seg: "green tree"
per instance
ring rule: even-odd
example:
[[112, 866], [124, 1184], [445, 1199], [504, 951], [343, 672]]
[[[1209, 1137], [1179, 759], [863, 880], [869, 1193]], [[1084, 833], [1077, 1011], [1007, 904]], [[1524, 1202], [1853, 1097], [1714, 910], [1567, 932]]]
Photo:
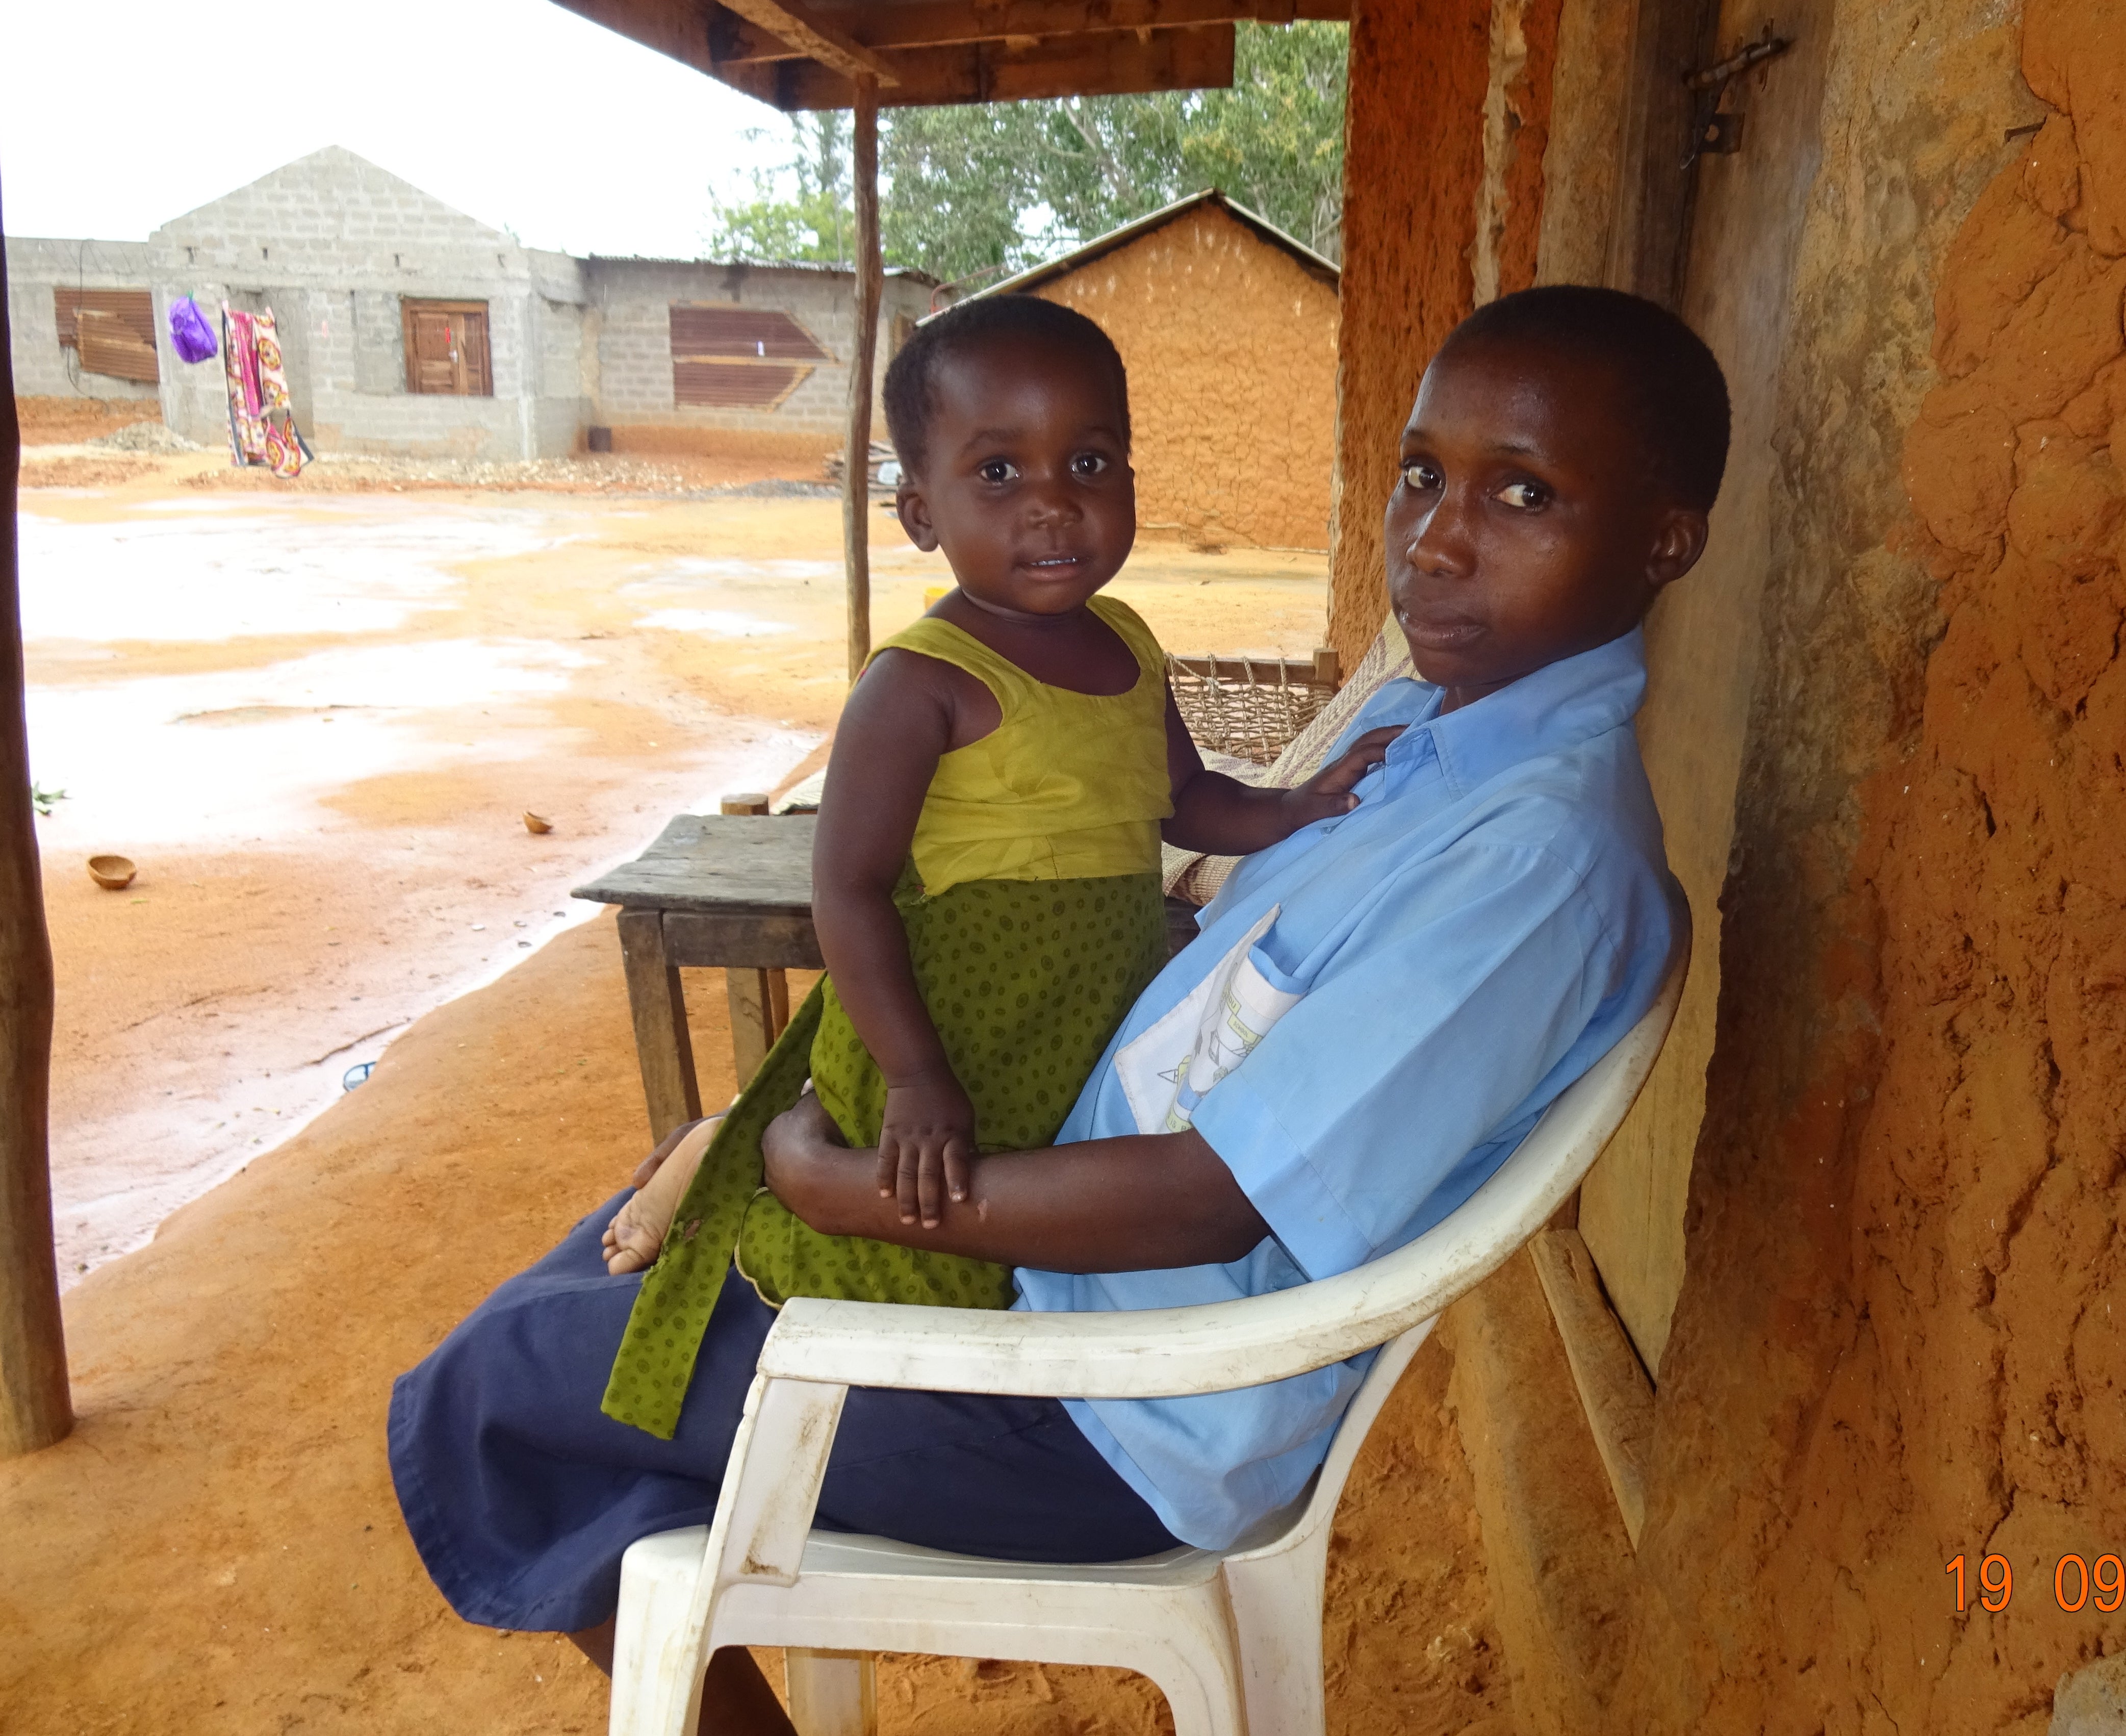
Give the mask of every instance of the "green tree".
[[[829, 111], [791, 116], [791, 156], [782, 171], [754, 173], [752, 198], [730, 201], [711, 196], [711, 223], [702, 241], [712, 256], [763, 263], [801, 262], [843, 263], [851, 256], [853, 226], [849, 183], [850, 117], [846, 112]], [[768, 137], [767, 129], [754, 129], [747, 135], [749, 142]]]
[[[919, 267], [948, 281], [1023, 269], [1202, 188], [1215, 186], [1331, 258], [1339, 258], [1347, 27], [1305, 21], [1283, 28], [1241, 24], [1237, 31], [1235, 85], [1229, 90], [888, 111], [881, 124], [881, 236], [888, 263]], [[843, 258], [848, 241], [847, 118], [801, 116], [792, 136], [791, 199], [764, 177], [752, 202], [719, 208], [711, 249], [748, 258]]]

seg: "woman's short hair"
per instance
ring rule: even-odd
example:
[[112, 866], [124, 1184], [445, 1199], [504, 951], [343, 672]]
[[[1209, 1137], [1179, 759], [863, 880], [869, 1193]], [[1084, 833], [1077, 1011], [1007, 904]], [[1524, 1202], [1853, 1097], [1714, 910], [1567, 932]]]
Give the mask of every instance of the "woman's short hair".
[[1510, 342], [1546, 345], [1610, 367], [1618, 379], [1623, 409], [1662, 484], [1680, 504], [1708, 511], [1717, 496], [1730, 442], [1731, 409], [1724, 375], [1708, 347], [1679, 316], [1651, 300], [1614, 289], [1559, 284], [1521, 291], [1488, 303], [1457, 325], [1441, 347], [1441, 356], [1467, 343]]

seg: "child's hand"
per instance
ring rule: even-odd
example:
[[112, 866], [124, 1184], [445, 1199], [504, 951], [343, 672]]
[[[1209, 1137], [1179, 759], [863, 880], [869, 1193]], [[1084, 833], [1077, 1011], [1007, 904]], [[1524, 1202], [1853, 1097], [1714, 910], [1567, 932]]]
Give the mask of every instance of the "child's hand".
[[976, 1155], [974, 1110], [969, 1098], [948, 1068], [943, 1067], [889, 1087], [878, 1148], [877, 1188], [881, 1197], [897, 1194], [901, 1222], [934, 1227], [941, 1222], [947, 1194], [956, 1202], [966, 1198], [972, 1157]]
[[1403, 725], [1374, 728], [1357, 739], [1344, 752], [1306, 782], [1285, 792], [1283, 806], [1293, 831], [1321, 819], [1335, 817], [1353, 811], [1359, 803], [1351, 789], [1371, 770], [1383, 763], [1387, 746], [1405, 732]]

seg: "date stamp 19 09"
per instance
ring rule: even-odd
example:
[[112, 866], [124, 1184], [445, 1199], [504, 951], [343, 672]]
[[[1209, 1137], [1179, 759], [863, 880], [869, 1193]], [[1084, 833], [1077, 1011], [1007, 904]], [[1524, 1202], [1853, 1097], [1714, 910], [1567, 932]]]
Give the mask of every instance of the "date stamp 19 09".
[[[2054, 1604], [2063, 1613], [2075, 1613], [2090, 1606], [2104, 1613], [2117, 1612], [2126, 1601], [2126, 1566], [2118, 1554], [2104, 1554], [2092, 1563], [2080, 1554], [2063, 1554], [2053, 1566], [2051, 1584]], [[1977, 1602], [1991, 1612], [2006, 1610], [2014, 1593], [2015, 1577], [2010, 1562], [2002, 1554], [1990, 1554], [1981, 1559], [1975, 1575]], [[1967, 1581], [1967, 1557], [1960, 1553], [1945, 1563], [1944, 1572], [1954, 1582], [1954, 1609], [1960, 1614], [1968, 1608], [1973, 1587]]]

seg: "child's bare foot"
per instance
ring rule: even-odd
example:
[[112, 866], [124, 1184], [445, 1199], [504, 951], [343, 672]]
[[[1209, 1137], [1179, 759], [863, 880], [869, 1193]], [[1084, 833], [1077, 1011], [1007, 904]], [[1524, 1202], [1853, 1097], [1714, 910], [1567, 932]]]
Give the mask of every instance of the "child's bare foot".
[[697, 1170], [703, 1154], [720, 1121], [720, 1116], [702, 1121], [689, 1130], [615, 1216], [602, 1234], [602, 1248], [609, 1274], [620, 1276], [645, 1269], [655, 1262], [677, 1208]]

